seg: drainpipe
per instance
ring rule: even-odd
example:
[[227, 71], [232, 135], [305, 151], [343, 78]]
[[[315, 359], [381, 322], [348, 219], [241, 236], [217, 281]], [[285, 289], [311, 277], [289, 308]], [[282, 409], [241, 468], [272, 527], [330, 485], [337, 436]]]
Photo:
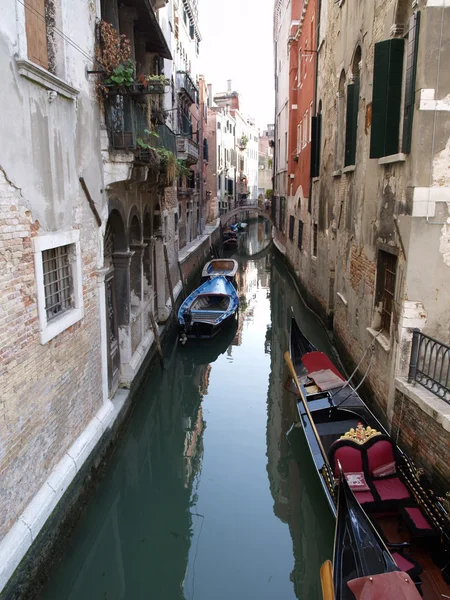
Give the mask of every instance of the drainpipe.
[[204, 158], [204, 150], [203, 146], [204, 132], [204, 121], [203, 117], [204, 107], [204, 90], [202, 87], [201, 94], [201, 100], [199, 108], [200, 110], [200, 122], [199, 156], [199, 169], [200, 195], [199, 202], [200, 212], [199, 210], [200, 218], [199, 231], [201, 236], [203, 233], [203, 202], [204, 184], [203, 180], [204, 174], [204, 166], [203, 162]]

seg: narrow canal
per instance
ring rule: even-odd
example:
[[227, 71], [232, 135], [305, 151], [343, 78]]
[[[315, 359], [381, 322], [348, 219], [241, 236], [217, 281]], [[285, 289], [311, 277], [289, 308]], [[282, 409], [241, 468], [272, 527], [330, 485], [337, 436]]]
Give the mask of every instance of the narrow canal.
[[319, 572], [321, 561], [331, 557], [334, 526], [315, 476], [302, 431], [294, 455], [285, 435], [296, 418], [294, 396], [284, 388], [287, 374], [282, 357], [287, 348], [291, 304], [307, 335], [320, 349], [329, 350], [325, 333], [304, 306], [283, 263], [268, 246], [270, 231], [263, 221], [251, 223], [246, 233], [241, 234], [238, 252], [239, 270], [240, 319], [236, 329], [219, 337], [210, 344], [180, 344], [174, 340], [166, 349], [166, 370], [156, 365], [148, 372], [134, 410], [107, 471], [40, 597], [45, 600], [142, 600], [239, 600], [300, 599], [313, 600], [321, 598]]

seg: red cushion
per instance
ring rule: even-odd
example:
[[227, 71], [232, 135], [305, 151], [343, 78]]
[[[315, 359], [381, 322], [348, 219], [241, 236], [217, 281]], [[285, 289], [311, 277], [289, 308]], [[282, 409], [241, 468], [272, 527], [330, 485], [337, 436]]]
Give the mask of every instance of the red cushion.
[[375, 487], [382, 501], [407, 499], [410, 495], [405, 485], [401, 482], [399, 478], [395, 477], [388, 477], [378, 480], [373, 480], [372, 483]]
[[353, 492], [356, 498], [361, 505], [366, 504], [364, 503], [374, 502], [373, 494], [369, 491], [363, 491], [361, 492]]
[[338, 476], [338, 464], [338, 459], [344, 472], [363, 472], [362, 455], [360, 448], [352, 448], [352, 447], [343, 445], [335, 451], [334, 456], [335, 475]]
[[422, 530], [432, 530], [432, 528], [420, 509], [416, 507], [405, 507], [405, 510], [417, 529]]
[[387, 440], [379, 440], [372, 445], [367, 451], [368, 465], [370, 475], [374, 475], [373, 470], [379, 467], [395, 461], [392, 443]]
[[373, 470], [372, 475], [375, 477], [383, 477], [395, 474], [396, 472], [396, 463], [394, 462], [390, 462], [374, 469]]
[[358, 491], [362, 492], [365, 491], [370, 491], [370, 489], [366, 482], [363, 472], [345, 472], [345, 476], [348, 484], [350, 488], [353, 492]]
[[392, 552], [392, 557], [394, 560], [396, 564], [400, 569], [402, 571], [407, 572], [415, 568], [416, 565], [410, 561], [404, 556], [398, 552], [394, 552], [393, 554]]

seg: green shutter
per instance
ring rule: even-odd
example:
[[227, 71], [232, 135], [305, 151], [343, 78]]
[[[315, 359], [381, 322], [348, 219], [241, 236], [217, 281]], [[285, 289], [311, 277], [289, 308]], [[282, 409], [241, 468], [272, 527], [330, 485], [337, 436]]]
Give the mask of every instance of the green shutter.
[[399, 128], [401, 104], [401, 93], [403, 62], [404, 39], [395, 38], [375, 44], [373, 91], [372, 106], [372, 117], [370, 151], [370, 158], [378, 158], [397, 153], [399, 149]]
[[312, 117], [311, 128], [311, 156], [310, 177], [318, 177], [320, 173], [320, 160], [321, 138], [321, 114], [319, 114], [315, 117]]
[[353, 84], [349, 84], [347, 87], [347, 100], [346, 121], [345, 144], [345, 159], [344, 166], [354, 165], [356, 157], [356, 129], [359, 100], [359, 80]]
[[417, 61], [420, 23], [420, 11], [418, 11], [410, 17], [407, 47], [407, 61], [406, 74], [405, 93], [404, 114], [403, 129], [402, 152], [407, 153], [411, 151], [411, 144], [414, 108], [415, 96], [415, 85], [417, 66]]

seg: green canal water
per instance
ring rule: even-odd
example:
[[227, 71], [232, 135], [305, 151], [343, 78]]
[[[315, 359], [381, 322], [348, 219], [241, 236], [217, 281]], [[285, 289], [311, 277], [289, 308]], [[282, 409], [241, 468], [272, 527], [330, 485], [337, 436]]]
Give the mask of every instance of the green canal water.
[[323, 560], [331, 557], [334, 526], [319, 485], [302, 431], [298, 429], [295, 456], [285, 434], [297, 419], [294, 396], [284, 388], [288, 376], [282, 357], [287, 348], [291, 305], [309, 338], [322, 350], [329, 351], [327, 336], [299, 299], [285, 265], [267, 245], [271, 232], [263, 221], [251, 223], [246, 233], [242, 234], [236, 256], [240, 264], [239, 276], [240, 314], [237, 328], [222, 334], [210, 343], [181, 345], [175, 338], [166, 348], [165, 371], [156, 364], [146, 376], [132, 414], [107, 471], [41, 593], [42, 600], [248, 600], [321, 599], [319, 569]]

